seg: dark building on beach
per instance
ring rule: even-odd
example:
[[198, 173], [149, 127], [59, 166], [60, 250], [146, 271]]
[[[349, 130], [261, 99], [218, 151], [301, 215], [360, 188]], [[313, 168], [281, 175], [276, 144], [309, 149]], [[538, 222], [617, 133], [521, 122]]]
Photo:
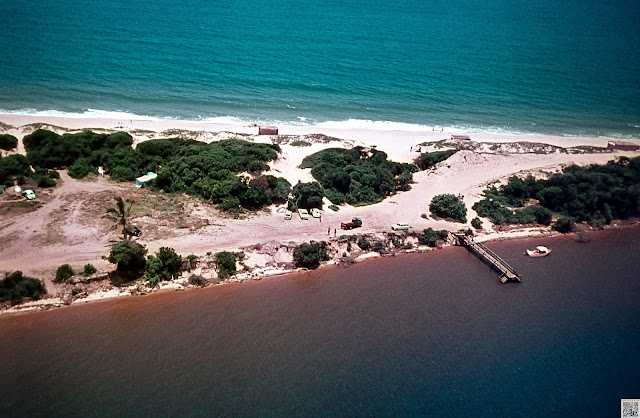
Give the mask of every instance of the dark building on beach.
[[629, 151], [636, 151], [640, 150], [640, 145], [631, 142], [623, 141], [609, 141], [607, 145], [607, 148], [611, 149]]

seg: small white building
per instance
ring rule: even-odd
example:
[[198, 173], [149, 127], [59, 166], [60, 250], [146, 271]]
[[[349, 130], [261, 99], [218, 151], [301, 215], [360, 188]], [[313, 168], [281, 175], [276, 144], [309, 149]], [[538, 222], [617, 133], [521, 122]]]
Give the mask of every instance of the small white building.
[[147, 174], [140, 177], [136, 178], [136, 187], [141, 188], [147, 187], [149, 183], [153, 180], [157, 178], [157, 174], [153, 172], [148, 172]]

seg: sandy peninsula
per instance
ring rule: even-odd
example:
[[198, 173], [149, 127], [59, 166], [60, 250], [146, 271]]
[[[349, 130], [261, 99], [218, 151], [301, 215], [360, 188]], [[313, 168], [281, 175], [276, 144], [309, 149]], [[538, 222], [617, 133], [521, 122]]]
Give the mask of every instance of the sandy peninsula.
[[[635, 157], [637, 152], [606, 150], [608, 138], [597, 138], [527, 135], [503, 135], [469, 132], [470, 141], [451, 140], [452, 132], [346, 129], [306, 126], [280, 126], [278, 135], [258, 135], [258, 126], [223, 125], [198, 121], [161, 120], [142, 119], [136, 120], [48, 117], [0, 113], [0, 133], [8, 133], [20, 139], [17, 152], [24, 153], [22, 138], [36, 129], [43, 128], [62, 133], [90, 129], [96, 132], [127, 131], [135, 138], [134, 145], [148, 139], [180, 137], [210, 142], [226, 138], [241, 138], [248, 141], [280, 144], [283, 153], [271, 164], [269, 174], [285, 177], [291, 184], [312, 181], [310, 170], [298, 168], [304, 157], [326, 148], [364, 146], [384, 151], [392, 161], [411, 162], [422, 152], [458, 147], [460, 151], [433, 169], [415, 173], [411, 190], [394, 195], [377, 204], [363, 207], [342, 206], [336, 213], [325, 205], [321, 219], [302, 220], [295, 215], [289, 222], [283, 218], [284, 206], [272, 206], [261, 211], [234, 218], [220, 212], [202, 200], [184, 195], [175, 196], [145, 189], [137, 189], [133, 183], [119, 183], [94, 175], [82, 180], [71, 179], [63, 170], [57, 188], [38, 190], [38, 209], [8, 210], [7, 202], [16, 198], [9, 189], [0, 198], [0, 273], [18, 270], [44, 281], [48, 291], [47, 299], [24, 304], [26, 308], [67, 304], [148, 291], [139, 285], [116, 287], [107, 278], [107, 273], [114, 267], [102, 258], [119, 238], [117, 233], [109, 231], [110, 223], [100, 217], [116, 196], [133, 199], [133, 222], [144, 231], [143, 236], [135, 239], [154, 253], [161, 247], [172, 247], [180, 255], [196, 254], [201, 260], [196, 269], [175, 282], [164, 284], [161, 288], [183, 289], [187, 284], [187, 276], [196, 273], [216, 283], [216, 275], [210, 255], [222, 250], [244, 252], [241, 271], [233, 280], [258, 279], [293, 269], [292, 249], [302, 241], [325, 240], [331, 243], [333, 263], [342, 261], [347, 244], [339, 241], [340, 223], [359, 215], [365, 224], [356, 232], [383, 239], [393, 223], [408, 222], [416, 232], [429, 227], [456, 231], [470, 226], [429, 217], [428, 205], [435, 195], [445, 193], [461, 194], [467, 207], [469, 220], [477, 216], [470, 207], [481, 198], [482, 191], [489, 185], [499, 183], [516, 174], [546, 176], [570, 164], [601, 164], [620, 156]], [[52, 281], [57, 267], [66, 262], [78, 270], [88, 262], [97, 267], [98, 272], [93, 278], [72, 284], [57, 284]], [[483, 229], [478, 232], [478, 240], [551, 233], [548, 228], [494, 228], [488, 220], [484, 220]], [[353, 251], [349, 261], [371, 255]], [[414, 246], [414, 251], [427, 249]]]

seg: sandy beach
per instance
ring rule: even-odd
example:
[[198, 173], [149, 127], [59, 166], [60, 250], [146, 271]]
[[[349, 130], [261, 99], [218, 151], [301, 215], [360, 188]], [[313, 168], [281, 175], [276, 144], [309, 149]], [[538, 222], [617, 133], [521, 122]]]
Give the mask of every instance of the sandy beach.
[[[237, 137], [250, 141], [280, 144], [283, 153], [270, 166], [269, 174], [285, 177], [293, 186], [299, 181], [312, 181], [310, 169], [298, 169], [303, 157], [329, 147], [374, 147], [388, 154], [390, 160], [410, 163], [422, 152], [444, 149], [457, 142], [463, 149], [433, 169], [415, 173], [411, 190], [394, 195], [375, 205], [356, 207], [344, 205], [335, 213], [326, 204], [321, 218], [304, 221], [295, 216], [290, 222], [283, 219], [284, 206], [274, 206], [237, 218], [221, 213], [209, 204], [185, 195], [171, 196], [145, 189], [137, 189], [133, 183], [119, 183], [94, 175], [81, 180], [72, 179], [63, 170], [57, 187], [39, 192], [41, 207], [34, 211], [2, 213], [0, 236], [0, 272], [22, 271], [45, 282], [50, 297], [29, 306], [75, 303], [133, 293], [134, 288], [115, 288], [106, 280], [84, 285], [82, 297], [70, 297], [71, 285], [52, 283], [56, 268], [66, 262], [79, 271], [84, 264], [92, 263], [103, 277], [114, 267], [101, 258], [118, 239], [116, 232], [108, 232], [110, 224], [100, 217], [116, 196], [134, 199], [133, 220], [145, 233], [137, 240], [148, 248], [150, 255], [162, 247], [172, 247], [180, 255], [195, 254], [204, 260], [194, 272], [206, 278], [215, 278], [215, 272], [206, 255], [224, 250], [245, 252], [245, 271], [233, 280], [256, 279], [289, 271], [292, 267], [292, 248], [305, 240], [331, 240], [333, 263], [340, 261], [345, 246], [336, 239], [341, 235], [340, 224], [356, 216], [363, 218], [364, 226], [353, 232], [382, 238], [395, 222], [408, 222], [417, 233], [428, 227], [456, 231], [470, 226], [426, 217], [431, 199], [437, 194], [450, 193], [463, 195], [469, 221], [476, 216], [471, 206], [481, 198], [482, 191], [489, 185], [504, 181], [514, 174], [544, 176], [558, 171], [568, 164], [601, 164], [621, 156], [635, 157], [637, 152], [605, 150], [609, 138], [503, 135], [467, 132], [472, 141], [451, 141], [452, 132], [346, 129], [312, 126], [279, 126], [279, 136], [258, 135], [258, 126], [222, 125], [198, 121], [160, 120], [144, 119], [136, 120], [48, 117], [0, 113], [0, 132], [16, 136], [20, 141], [16, 152], [24, 153], [22, 138], [40, 127], [62, 133], [89, 129], [99, 132], [127, 131], [135, 138], [134, 144], [150, 139], [180, 137], [208, 142]], [[483, 229], [477, 233], [479, 240], [552, 233], [548, 227], [494, 229], [488, 220], [484, 220]], [[178, 289], [186, 287], [186, 275], [181, 280], [160, 287]], [[306, 141], [308, 146], [290, 145], [295, 140]], [[13, 191], [7, 190], [0, 200], [7, 200]], [[156, 208], [164, 204], [162, 213]]]

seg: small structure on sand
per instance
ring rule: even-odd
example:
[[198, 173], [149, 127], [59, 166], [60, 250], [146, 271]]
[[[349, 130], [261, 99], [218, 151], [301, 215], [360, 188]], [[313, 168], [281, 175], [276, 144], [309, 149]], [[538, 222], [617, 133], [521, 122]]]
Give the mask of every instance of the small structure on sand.
[[454, 134], [452, 135], [451, 136], [451, 140], [471, 140], [470, 136], [466, 135], [462, 135]]
[[136, 187], [138, 188], [142, 188], [147, 187], [150, 182], [157, 178], [157, 174], [153, 172], [148, 172], [146, 175], [136, 178]]
[[270, 126], [259, 126], [259, 135], [278, 135], [278, 127], [273, 125], [268, 125]]
[[626, 141], [621, 141], [615, 140], [617, 141], [608, 141], [607, 146], [608, 149], [622, 150], [627, 151], [636, 151], [640, 150], [640, 144], [638, 144]]

